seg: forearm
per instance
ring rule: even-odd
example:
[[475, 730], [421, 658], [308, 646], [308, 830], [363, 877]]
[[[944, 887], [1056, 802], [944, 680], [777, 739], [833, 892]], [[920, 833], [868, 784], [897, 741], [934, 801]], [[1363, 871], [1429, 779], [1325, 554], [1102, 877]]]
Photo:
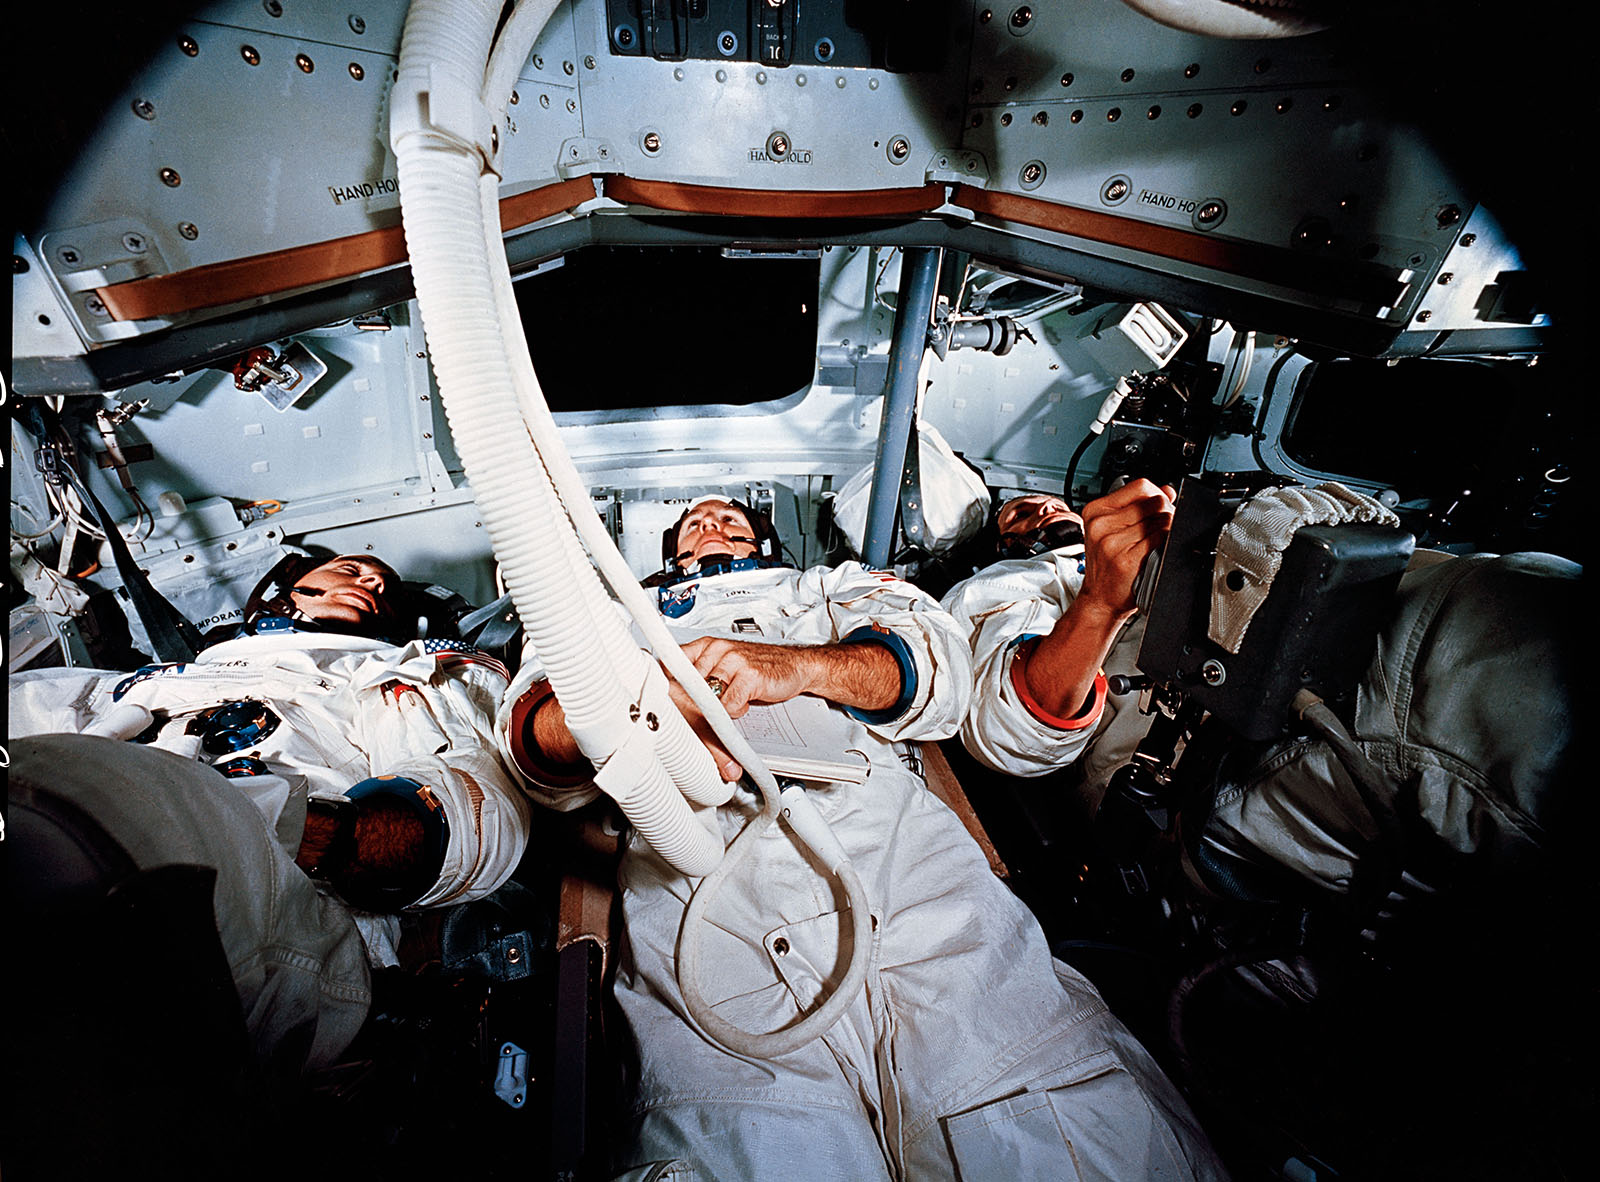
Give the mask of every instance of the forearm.
[[839, 705], [874, 712], [886, 710], [899, 700], [904, 687], [899, 663], [888, 649], [877, 643], [808, 646], [802, 649], [807, 670], [807, 684], [804, 691]]
[[1120, 613], [1081, 595], [1069, 607], [1050, 632], [1039, 640], [1023, 672], [1028, 690], [1040, 707], [1056, 717], [1071, 718], [1084, 707], [1091, 695], [1095, 681], [1118, 634], [1131, 613]]

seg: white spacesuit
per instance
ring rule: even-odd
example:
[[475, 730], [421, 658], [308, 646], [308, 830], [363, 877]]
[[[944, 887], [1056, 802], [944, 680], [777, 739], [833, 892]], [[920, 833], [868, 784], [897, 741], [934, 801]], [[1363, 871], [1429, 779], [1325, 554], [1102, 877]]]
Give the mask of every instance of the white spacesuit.
[[[411, 906], [427, 907], [472, 901], [491, 892], [509, 878], [527, 842], [530, 809], [497, 757], [490, 723], [508, 678], [504, 666], [466, 646], [449, 641], [417, 640], [402, 646], [344, 633], [296, 630], [288, 621], [268, 620], [281, 626], [206, 647], [192, 662], [148, 666], [135, 673], [56, 669], [25, 672], [10, 678], [11, 734], [88, 733], [128, 740], [154, 726], [149, 746], [216, 765], [251, 756], [263, 766], [230, 781], [262, 810], [291, 858], [300, 846], [308, 796], [338, 797], [369, 776], [405, 776], [426, 787], [443, 810], [449, 836], [439, 877]], [[204, 712], [237, 700], [263, 704], [272, 721], [234, 727], [225, 751], [208, 750]]]
[[[1048, 634], [1075, 598], [1083, 581], [1082, 546], [1072, 546], [1028, 557], [1000, 561], [951, 588], [942, 601], [969, 640], [973, 656], [974, 684], [972, 707], [962, 727], [962, 740], [973, 755], [999, 772], [1018, 777], [1036, 777], [1077, 762], [1087, 805], [1096, 804], [1112, 771], [1129, 758], [1148, 729], [1150, 719], [1138, 711], [1137, 693], [1111, 694], [1100, 681], [1094, 690], [1100, 704], [1069, 724], [1045, 719], [1022, 698], [1012, 674], [1018, 648], [1031, 637]], [[1144, 629], [1144, 616], [1138, 616], [1122, 629], [1105, 663], [1105, 674], [1133, 674]]]
[[[731, 569], [660, 588], [660, 607], [682, 639], [718, 634], [769, 644], [881, 643], [897, 656], [902, 676], [900, 701], [874, 715], [855, 709], [846, 741], [871, 759], [865, 784], [825, 784], [810, 793], [862, 877], [873, 911], [874, 944], [865, 988], [835, 1027], [798, 1051], [768, 1061], [728, 1054], [699, 1031], [684, 1005], [674, 970], [685, 904], [694, 886], [635, 837], [619, 873], [627, 938], [615, 990], [637, 1041], [639, 1072], [633, 1112], [635, 1141], [617, 1166], [677, 1160], [698, 1177], [734, 1179], [910, 1178], [1072, 1176], [1071, 1170], [1118, 1179], [1220, 1177], [1221, 1170], [1179, 1096], [1086, 981], [1053, 959], [1034, 917], [996, 878], [959, 819], [926, 789], [906, 741], [951, 736], [967, 709], [971, 669], [965, 640], [931, 598], [898, 579], [853, 563], [808, 571], [762, 568], [745, 559]], [[707, 914], [701, 988], [720, 1015], [747, 1031], [768, 1031], [787, 1025], [835, 988], [844, 972], [849, 927], [838, 888], [779, 826], [768, 830]], [[726, 841], [757, 811], [750, 794], [742, 792], [716, 815]], [[593, 798], [593, 787], [544, 782], [534, 792], [559, 809]], [[512, 727], [516, 700], [541, 674], [528, 662], [501, 712], [502, 735]]]

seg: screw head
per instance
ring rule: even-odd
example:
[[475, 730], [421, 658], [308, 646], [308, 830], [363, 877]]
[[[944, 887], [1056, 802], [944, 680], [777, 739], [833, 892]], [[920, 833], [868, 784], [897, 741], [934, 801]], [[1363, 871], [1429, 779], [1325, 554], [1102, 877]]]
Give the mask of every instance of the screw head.
[[536, 70], [543, 70], [543, 60], [541, 55], [534, 55], [532, 61]]
[[275, 18], [281, 17], [283, 12], [283, 7], [280, 0], [263, 0], [263, 8], [269, 15]]
[[1011, 28], [1018, 30], [1025, 29], [1031, 24], [1034, 14], [1030, 6], [1021, 6], [1011, 13], [1009, 20]]
[[788, 155], [790, 147], [790, 140], [783, 132], [774, 132], [769, 138], [766, 146], [769, 157], [776, 160], [782, 159]]
[[164, 185], [175, 188], [181, 185], [181, 177], [176, 171], [170, 168], [162, 168], [159, 173], [159, 178]]
[[64, 264], [70, 266], [77, 265], [81, 260], [81, 254], [76, 248], [68, 246], [63, 246], [57, 252], [57, 258]]
[[583, 63], [586, 69], [591, 70], [596, 69], [596, 59], [591, 55], [586, 55]]
[[1103, 200], [1113, 203], [1121, 201], [1126, 198], [1130, 190], [1130, 186], [1127, 181], [1121, 178], [1115, 178], [1106, 185], [1102, 192]]
[[992, 10], [985, 9], [980, 12], [979, 18], [980, 24], [988, 24], [992, 19], [993, 15]]
[[1120, 78], [1123, 83], [1131, 82], [1135, 76], [1135, 70], [1131, 68], [1126, 68], [1121, 73]]
[[1448, 285], [1453, 282], [1454, 277], [1452, 272], [1444, 272], [1439, 275], [1437, 282], [1441, 285]]
[[1430, 310], [1422, 310], [1417, 313], [1416, 319], [1418, 323], [1425, 323], [1431, 320], [1432, 314]]
[[566, 108], [569, 113], [576, 112], [577, 104], [574, 99], [569, 98], [566, 102]]
[[1195, 215], [1196, 220], [1203, 225], [1213, 224], [1220, 220], [1225, 212], [1225, 208], [1220, 201], [1208, 201], [1201, 205]]
[[1003, 112], [1000, 117], [1000, 122], [1003, 127], [1009, 127], [1013, 120], [1013, 115], [1009, 112]]
[[1184, 72], [1185, 78], [1192, 79], [1197, 76], [1200, 70], [1200, 65], [1197, 61], [1186, 66]]
[[147, 244], [142, 235], [134, 232], [129, 232], [122, 235], [121, 241], [124, 247], [128, 252], [137, 254], [146, 252]]
[[513, 106], [517, 105], [520, 101], [520, 95], [516, 90], [512, 90], [509, 102]]
[[1187, 117], [1191, 119], [1199, 118], [1203, 110], [1202, 104], [1198, 103], [1193, 103], [1188, 108], [1186, 112]]
[[1041, 182], [1045, 173], [1044, 165], [1036, 161], [1026, 163], [1021, 171], [1020, 176], [1022, 183], [1026, 186], [1035, 186]]
[[1203, 663], [1200, 670], [1201, 676], [1207, 685], [1216, 686], [1223, 684], [1226, 679], [1226, 670], [1222, 663], [1213, 657]]
[[563, 61], [563, 73], [569, 76], [575, 73], [575, 65], [570, 61]]
[[648, 153], [654, 154], [660, 151], [661, 147], [661, 138], [657, 132], [647, 132], [643, 139], [643, 144], [644, 150]]
[[30, 265], [26, 259], [19, 255], [13, 255], [13, 274], [22, 274], [27, 273], [30, 269]]
[[1035, 125], [1044, 126], [1048, 125], [1048, 113], [1041, 110], [1034, 115], [1032, 121]]
[[1464, 248], [1472, 247], [1476, 240], [1476, 235], [1471, 233], [1460, 236], [1459, 245]]
[[193, 57], [198, 55], [199, 47], [195, 39], [187, 35], [181, 35], [178, 39], [177, 43], [181, 51], [187, 56]]
[[348, 25], [351, 30], [358, 35], [364, 33], [366, 26], [364, 19], [360, 16], [352, 13], [348, 18]]
[[102, 300], [96, 295], [91, 293], [85, 300], [85, 307], [91, 313], [98, 316], [102, 316], [106, 314], [106, 308]]
[[1247, 109], [1248, 105], [1244, 99], [1238, 99], [1230, 106], [1230, 114], [1234, 116], [1242, 115]]
[[1160, 117], [1162, 109], [1159, 105], [1152, 105], [1147, 111], [1147, 120], [1154, 120]]
[[1112, 107], [1107, 113], [1107, 122], [1117, 122], [1120, 118], [1121, 112], [1119, 108]]
[[1081, 122], [1083, 118], [1083, 113], [1082, 109], [1074, 109], [1069, 116], [1069, 120], [1073, 125]]
[[357, 81], [363, 81], [365, 74], [364, 68], [359, 63], [351, 62], [348, 66], [348, 71], [351, 78]]
[[888, 144], [888, 154], [891, 160], [896, 163], [902, 163], [909, 156], [910, 148], [909, 142], [904, 136], [897, 136]]
[[309, 74], [314, 71], [314, 63], [310, 57], [303, 53], [298, 53], [295, 58], [296, 66], [304, 73]]
[[254, 47], [247, 44], [242, 46], [240, 52], [243, 59], [249, 66], [258, 66], [261, 60], [259, 52]]
[[1441, 229], [1446, 228], [1459, 222], [1462, 215], [1460, 209], [1451, 203], [1442, 207], [1436, 215], [1437, 224]]
[[548, 108], [550, 104], [550, 97], [546, 94], [541, 94], [539, 97], [539, 102], [542, 108]]
[[498, 126], [491, 126], [490, 135], [492, 152], [497, 152], [500, 144]]
[[1073, 73], [1068, 72], [1062, 74], [1060, 78], [1060, 84], [1063, 88], [1071, 86], [1075, 77]]
[[132, 111], [140, 118], [147, 121], [154, 120], [156, 114], [154, 105], [145, 98], [134, 99], [131, 105]]
[[178, 225], [178, 230], [180, 234], [184, 239], [192, 241], [198, 238], [199, 232], [197, 226], [190, 222], [183, 222]]

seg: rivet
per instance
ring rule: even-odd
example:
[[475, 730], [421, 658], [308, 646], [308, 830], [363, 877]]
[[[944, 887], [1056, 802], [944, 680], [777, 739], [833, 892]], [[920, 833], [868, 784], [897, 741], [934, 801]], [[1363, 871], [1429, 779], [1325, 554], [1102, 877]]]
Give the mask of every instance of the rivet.
[[1000, 122], [1003, 127], [1009, 126], [1013, 120], [1013, 115], [1009, 112], [1003, 112], [1000, 117]]
[[836, 77], [836, 87], [842, 89], [846, 87], [846, 77], [842, 74]]
[[1082, 121], [1083, 115], [1083, 111], [1080, 109], [1074, 109], [1068, 119], [1072, 124], [1076, 124]]
[[178, 187], [181, 183], [181, 177], [176, 171], [170, 168], [164, 168], [160, 170], [159, 176], [162, 183], [169, 187]]
[[303, 53], [298, 53], [295, 58], [296, 66], [304, 73], [309, 74], [313, 72], [315, 67], [312, 59], [307, 55]]
[[[808, 77], [804, 73], [796, 74], [797, 86], [804, 87], [808, 81]], [[726, 75], [723, 73], [719, 80], [725, 80]]]
[[263, 8], [269, 15], [275, 18], [281, 17], [283, 12], [283, 7], [280, 0], [263, 0]]
[[879, 88], [879, 80], [875, 77], [869, 79], [868, 84], [870, 90], [875, 90]]
[[350, 29], [358, 35], [364, 33], [366, 26], [364, 19], [358, 15], [352, 14], [348, 17], [348, 25]]
[[1154, 120], [1160, 117], [1161, 109], [1160, 105], [1152, 105], [1147, 112], [1147, 120]]
[[1234, 116], [1238, 116], [1245, 112], [1247, 108], [1247, 102], [1242, 99], [1235, 101], [1230, 108], [1230, 114]]
[[154, 119], [156, 114], [154, 105], [145, 98], [134, 99], [131, 105], [133, 112], [140, 118], [148, 121]]
[[1197, 76], [1200, 70], [1200, 63], [1194, 62], [1185, 67], [1184, 74], [1185, 78], [1192, 79]]
[[1193, 119], [1198, 118], [1203, 110], [1202, 104], [1198, 103], [1193, 103], [1187, 109], [1186, 113], [1188, 118]]
[[356, 81], [363, 81], [365, 74], [364, 68], [359, 63], [351, 62], [348, 66], [349, 75]]
[[726, 83], [728, 76], [726, 70], [718, 69], [715, 74], [715, 80], [719, 83]]
[[[765, 71], [759, 71], [756, 76], [756, 80], [759, 85], [765, 85], [768, 79]], [[675, 71], [675, 76], [681, 77], [682, 71]]]
[[1026, 28], [1031, 22], [1033, 18], [1033, 10], [1027, 6], [1022, 6], [1012, 12], [1009, 22], [1012, 28], [1020, 30]]
[[1431, 311], [1423, 310], [1417, 314], [1416, 319], [1418, 323], [1425, 323], [1430, 320], [1432, 315]]
[[198, 43], [191, 37], [187, 35], [181, 35], [178, 40], [178, 45], [181, 51], [186, 55], [192, 57], [197, 56], [199, 49]]
[[1123, 83], [1131, 82], [1135, 76], [1135, 70], [1131, 68], [1126, 68], [1121, 73], [1120, 78]]
[[1062, 75], [1060, 79], [1060, 85], [1065, 88], [1071, 86], [1074, 80], [1074, 73], [1068, 72]]
[[260, 62], [260, 54], [254, 47], [247, 44], [241, 47], [241, 56], [246, 63], [252, 66], [257, 66]]
[[1119, 108], [1111, 108], [1107, 113], [1107, 118], [1108, 122], [1115, 122], [1120, 119], [1121, 112]]

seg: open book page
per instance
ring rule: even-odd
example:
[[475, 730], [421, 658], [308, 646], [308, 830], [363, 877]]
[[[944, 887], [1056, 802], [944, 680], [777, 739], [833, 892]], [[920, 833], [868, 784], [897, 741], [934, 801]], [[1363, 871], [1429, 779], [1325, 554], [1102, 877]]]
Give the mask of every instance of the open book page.
[[865, 782], [871, 766], [865, 752], [851, 748], [854, 731], [849, 717], [819, 698], [803, 695], [784, 703], [756, 705], [735, 722], [748, 742], [764, 758], [775, 775], [815, 781]]

